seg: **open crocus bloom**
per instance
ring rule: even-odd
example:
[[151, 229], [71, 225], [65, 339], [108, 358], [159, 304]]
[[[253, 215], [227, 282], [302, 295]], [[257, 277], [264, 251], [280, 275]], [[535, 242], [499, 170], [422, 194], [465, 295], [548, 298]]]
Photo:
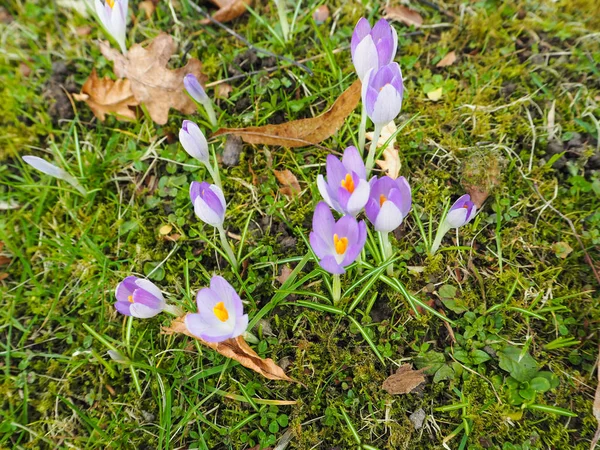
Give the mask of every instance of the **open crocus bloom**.
[[105, 0], [103, 3], [102, 0], [95, 0], [95, 8], [101, 22], [106, 29], [118, 43], [124, 55], [126, 52], [126, 23], [128, 7], [128, 0]]
[[117, 301], [115, 304], [117, 311], [125, 315], [132, 316], [138, 318], [150, 318], [162, 312], [166, 308], [166, 303], [160, 289], [148, 280], [139, 278], [134, 276], [127, 276], [117, 287], [115, 293]]
[[459, 228], [467, 223], [476, 215], [477, 209], [473, 202], [470, 200], [470, 195], [466, 194], [458, 199], [451, 207], [446, 217], [445, 221], [448, 227], [453, 228]]
[[218, 186], [204, 182], [192, 182], [190, 186], [190, 197], [193, 204], [195, 213], [199, 219], [206, 223], [215, 227], [222, 227], [225, 215], [226, 207], [226, 203], [223, 192]]
[[326, 163], [327, 182], [322, 175], [318, 175], [317, 182], [318, 189], [326, 203], [332, 208], [341, 213], [356, 216], [362, 209], [368, 201], [370, 188], [369, 184], [366, 180], [366, 172], [364, 163], [356, 147], [350, 146], [345, 150], [341, 161], [332, 155], [328, 155]]
[[384, 19], [380, 19], [372, 29], [367, 19], [361, 18], [355, 27], [351, 41], [351, 50], [352, 60], [359, 78], [363, 80], [369, 69], [377, 69], [392, 62], [397, 50], [398, 40], [396, 30]]
[[198, 313], [190, 313], [185, 316], [185, 323], [189, 332], [205, 341], [215, 343], [240, 336], [246, 329], [248, 325], [248, 315], [243, 313], [243, 305], [239, 296], [231, 285], [223, 278], [219, 276], [213, 276], [210, 283], [210, 288], [202, 288], [197, 295]]
[[326, 203], [321, 202], [316, 206], [313, 218], [313, 230], [309, 236], [311, 247], [319, 259], [319, 263], [322, 268], [333, 274], [344, 274], [346, 266], [355, 261], [365, 244], [366, 240], [366, 226], [364, 221], [359, 222], [352, 216], [343, 216], [337, 223]]
[[371, 188], [369, 200], [365, 208], [366, 215], [373, 225], [376, 230], [382, 232], [390, 232], [397, 228], [408, 214], [411, 207], [411, 189], [404, 176], [394, 180], [386, 175], [378, 179], [374, 177], [370, 180]]
[[374, 124], [383, 126], [394, 120], [401, 110], [403, 97], [403, 80], [401, 70], [397, 63], [393, 62], [378, 69], [370, 69], [365, 76], [362, 87], [362, 100], [365, 105], [367, 114]]
[[181, 128], [179, 132], [179, 139], [185, 151], [194, 158], [205, 164], [209, 164], [209, 153], [207, 140], [197, 124], [189, 120], [184, 120]]

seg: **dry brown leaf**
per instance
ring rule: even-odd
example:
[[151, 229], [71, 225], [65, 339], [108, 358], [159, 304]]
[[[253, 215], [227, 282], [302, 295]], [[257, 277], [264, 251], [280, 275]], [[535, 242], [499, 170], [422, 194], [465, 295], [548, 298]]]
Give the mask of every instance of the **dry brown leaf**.
[[215, 96], [218, 98], [229, 98], [230, 93], [233, 91], [233, 87], [229, 84], [225, 83], [220, 83], [215, 89]]
[[[252, 6], [252, 0], [210, 0], [219, 8], [212, 17], [215, 20], [222, 23], [228, 22], [235, 19], [245, 13], [247, 10], [246, 6]], [[210, 19], [203, 19], [200, 23], [205, 25], [210, 23]]]
[[295, 175], [290, 171], [290, 170], [286, 169], [281, 171], [277, 170], [274, 170], [274, 174], [281, 185], [280, 192], [288, 197], [291, 197], [301, 192], [301, 188], [297, 179]]
[[327, 5], [321, 5], [314, 11], [312, 16], [314, 21], [318, 24], [322, 24], [328, 19], [330, 15], [330, 11]]
[[94, 114], [100, 121], [104, 121], [106, 114], [115, 114], [120, 118], [126, 120], [135, 120], [136, 116], [135, 107], [140, 104], [135, 98], [131, 89], [130, 81], [126, 79], [119, 79], [115, 81], [107, 77], [100, 79], [97, 75], [95, 68], [82, 87], [81, 94], [73, 94], [76, 100], [86, 102]]
[[269, 379], [273, 380], [294, 381], [286, 375], [282, 369], [270, 358], [266, 359], [260, 358], [241, 336], [218, 343], [209, 343], [191, 334], [187, 329], [184, 322], [184, 316], [173, 320], [169, 327], [163, 327], [162, 332], [165, 334], [184, 334], [197, 340], [202, 344], [217, 351], [221, 354], [238, 362], [245, 367], [251, 369]]
[[317, 117], [292, 121], [277, 125], [268, 125], [259, 127], [237, 128], [222, 128], [212, 135], [214, 137], [225, 134], [234, 134], [240, 136], [246, 142], [252, 144], [278, 145], [292, 148], [316, 144], [333, 135], [341, 126], [347, 117], [356, 107], [360, 99], [361, 92], [361, 85], [360, 80], [356, 80], [336, 101], [329, 110]]
[[396, 6], [389, 6], [385, 8], [385, 18], [392, 20], [399, 21], [403, 23], [408, 26], [414, 25], [416, 27], [420, 27], [423, 23], [423, 19], [421, 15], [417, 12], [407, 7], [400, 5]]
[[411, 392], [422, 383], [426, 381], [423, 372], [424, 369], [418, 370], [413, 370], [412, 365], [408, 364], [404, 364], [398, 368], [397, 372], [389, 377], [384, 381], [382, 386], [384, 390], [391, 394], [405, 394]]
[[439, 61], [436, 65], [436, 67], [446, 67], [452, 65], [456, 60], [457, 59], [455, 51], [451, 51]]
[[594, 450], [600, 438], [600, 345], [598, 346], [599, 353], [598, 358], [596, 362], [597, 366], [597, 385], [593, 405], [593, 414], [597, 421], [598, 422], [597, 429], [591, 443], [590, 450]]
[[282, 285], [285, 283], [292, 273], [293, 272], [292, 268], [288, 265], [287, 264], [282, 267], [280, 275], [276, 278], [278, 282]]
[[0, 281], [2, 281], [7, 278], [8, 278], [9, 274], [5, 272], [1, 273], [0, 274]]
[[138, 8], [142, 10], [143, 10], [145, 14], [147, 19], [150, 19], [155, 10], [156, 6], [156, 5], [153, 1], [149, 0], [145, 0], [140, 2], [139, 1]]
[[107, 59], [114, 62], [114, 71], [117, 77], [130, 79], [131, 89], [137, 101], [145, 105], [152, 119], [158, 124], [164, 125], [167, 121], [169, 109], [173, 108], [185, 114], [190, 114], [196, 111], [196, 105], [186, 93], [183, 84], [183, 79], [186, 74], [192, 73], [202, 82], [206, 81], [206, 76], [201, 73], [202, 63], [198, 60], [192, 57], [184, 67], [171, 70], [166, 67], [169, 60], [176, 50], [176, 44], [171, 36], [161, 33], [145, 48], [138, 44], [133, 45], [126, 56], [109, 46], [107, 42], [100, 42], [100, 50]]
[[92, 30], [92, 27], [88, 25], [84, 25], [86, 26], [81, 26], [76, 28], [75, 31], [78, 36], [86, 36], [90, 34]]
[[[398, 150], [395, 148], [396, 140], [396, 136], [390, 140], [382, 155], [384, 159], [376, 161], [377, 165], [386, 172], [386, 175], [393, 179], [398, 178], [401, 167], [401, 163]], [[396, 124], [392, 121], [382, 129], [381, 134], [378, 140], [377, 147], [381, 147], [385, 145], [392, 136], [396, 133], [397, 129]], [[366, 137], [372, 140], [373, 138], [373, 133], [366, 133]]]

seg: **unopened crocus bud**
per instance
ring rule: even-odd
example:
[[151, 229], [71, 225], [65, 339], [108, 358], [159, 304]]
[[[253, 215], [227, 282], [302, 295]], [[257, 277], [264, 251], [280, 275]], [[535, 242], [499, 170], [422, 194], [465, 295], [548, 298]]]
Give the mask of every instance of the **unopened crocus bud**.
[[126, 24], [128, 8], [128, 0], [105, 0], [104, 2], [101, 0], [95, 0], [95, 6], [96, 12], [102, 24], [108, 33], [116, 40], [120, 47], [124, 55], [127, 51], [126, 46]]
[[183, 81], [185, 89], [192, 98], [197, 102], [203, 104], [210, 101], [210, 100], [201, 84], [195, 75], [190, 73], [185, 76]]
[[155, 316], [165, 309], [166, 303], [160, 289], [148, 280], [139, 278], [134, 276], [128, 276], [118, 285], [115, 292], [115, 296], [117, 300], [115, 304], [117, 311], [125, 315], [132, 316], [138, 318], [150, 318]]
[[359, 78], [363, 81], [365, 76], [370, 69], [377, 69], [392, 62], [396, 54], [398, 42], [397, 34], [394, 28], [384, 19], [380, 19], [372, 29], [367, 19], [361, 18], [355, 27], [351, 41], [351, 50], [352, 60]]
[[403, 97], [403, 83], [402, 74], [399, 65], [394, 62], [377, 69], [370, 69], [365, 76], [362, 87], [362, 100], [366, 108], [367, 114], [375, 125], [385, 126], [396, 118], [401, 110]]
[[185, 324], [189, 332], [195, 336], [207, 342], [216, 343], [237, 337], [244, 333], [249, 324], [248, 315], [243, 313], [243, 303], [235, 290], [222, 276], [213, 276], [210, 282], [210, 288], [204, 288], [199, 291], [196, 298], [199, 313], [188, 313], [185, 317]]
[[476, 215], [477, 209], [475, 205], [471, 200], [470, 195], [466, 194], [458, 199], [451, 207], [446, 217], [445, 222], [449, 228], [458, 228], [466, 224]]
[[226, 207], [226, 203], [223, 192], [218, 186], [204, 182], [192, 182], [190, 186], [190, 197], [193, 204], [195, 213], [198, 218], [204, 222], [210, 225], [221, 229], [224, 221]]
[[197, 124], [189, 120], [184, 120], [181, 128], [179, 132], [179, 139], [185, 151], [194, 158], [207, 165], [209, 164], [209, 153], [207, 140]]
[[371, 190], [368, 203], [365, 208], [366, 215], [377, 231], [388, 233], [396, 229], [408, 214], [411, 208], [411, 190], [409, 185], [404, 176], [394, 180], [386, 175], [378, 179], [375, 178], [371, 179]]

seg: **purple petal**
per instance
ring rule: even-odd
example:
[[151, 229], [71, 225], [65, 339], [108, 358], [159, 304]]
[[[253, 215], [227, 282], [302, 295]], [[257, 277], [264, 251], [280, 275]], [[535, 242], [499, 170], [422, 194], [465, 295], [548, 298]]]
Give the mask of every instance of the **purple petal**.
[[367, 19], [363, 17], [357, 23], [354, 29], [353, 34], [351, 40], [351, 51], [352, 55], [355, 52], [356, 48], [362, 39], [369, 35], [371, 31], [371, 27]]
[[354, 172], [362, 179], [366, 179], [366, 172], [365, 165], [362, 158], [359, 153], [356, 147], [350, 146], [345, 149], [342, 160], [342, 163], [345, 168], [347, 172]]
[[133, 317], [140, 318], [150, 318], [155, 316], [159, 314], [163, 309], [157, 309], [153, 308], [141, 303], [133, 302], [130, 307], [130, 312]]
[[[338, 235], [340, 239], [344, 237], [348, 238], [348, 245], [354, 245], [359, 237], [358, 223], [354, 217], [347, 215], [341, 218], [335, 225], [333, 229], [333, 233]], [[333, 239], [333, 235], [332, 237], [329, 239]]]
[[354, 262], [362, 250], [365, 244], [367, 235], [366, 229], [366, 225], [364, 221], [360, 221], [358, 224], [358, 235], [356, 240], [353, 244], [349, 246], [342, 265], [345, 266], [349, 265]]
[[210, 188], [201, 192], [201, 197], [210, 209], [212, 210], [220, 217], [224, 216], [225, 210], [223, 203], [221, 202], [221, 198]]
[[333, 230], [335, 222], [333, 215], [330, 210], [326, 203], [320, 201], [315, 208], [312, 225], [313, 225], [313, 230], [323, 241], [327, 242], [333, 238]]
[[458, 228], [462, 226], [467, 223], [467, 216], [468, 212], [467, 208], [462, 208], [450, 210], [447, 215], [445, 220], [448, 225], [453, 228]]
[[199, 313], [202, 314], [212, 311], [215, 306], [221, 301], [222, 301], [215, 291], [210, 288], [205, 287], [199, 290], [196, 297], [196, 301]]
[[325, 179], [320, 173], [317, 177], [317, 186], [320, 193], [326, 203], [332, 208], [341, 213], [343, 212], [341, 209], [339, 204], [335, 197], [334, 193], [331, 190]]
[[228, 311], [231, 311], [235, 313], [236, 318], [243, 315], [243, 304], [239, 296], [233, 287], [221, 276], [213, 276], [210, 282], [210, 288], [220, 297]]
[[412, 195], [410, 186], [405, 178], [406, 177], [399, 177], [396, 181], [401, 198], [401, 202], [397, 205], [404, 216], [407, 216], [410, 211], [412, 203]]
[[190, 73], [185, 76], [183, 82], [186, 90], [190, 95], [195, 100], [200, 103], [205, 102], [208, 98], [208, 97], [204, 89], [196, 77], [196, 76]]
[[138, 303], [146, 306], [154, 310], [157, 310], [157, 313], [163, 311], [165, 301], [156, 297], [151, 293], [143, 289], [139, 289], [134, 290], [133, 297], [133, 303]]
[[235, 324], [234, 330], [233, 331], [231, 337], [234, 338], [241, 335], [245, 332], [248, 327], [249, 321], [248, 315], [246, 314], [238, 318]]
[[194, 181], [190, 184], [190, 191], [189, 189], [190, 198], [192, 203], [195, 203], [196, 198], [200, 196], [201, 188], [201, 183]]
[[464, 195], [457, 199], [453, 205], [451, 206], [450, 211], [452, 211], [456, 209], [463, 208], [466, 203], [471, 201], [470, 195], [468, 194], [464, 194]]
[[195, 336], [199, 337], [207, 342], [221, 342], [230, 338], [233, 331], [217, 324], [207, 323], [205, 319], [205, 316], [199, 313], [188, 313], [185, 317], [184, 322], [189, 332]]
[[390, 24], [384, 19], [380, 19], [374, 26], [372, 30], [371, 35], [376, 46], [379, 58], [379, 66], [387, 65], [392, 61], [395, 54], [391, 54], [394, 48], [393, 35], [394, 37]]
[[380, 204], [379, 200], [376, 200], [371, 196], [365, 207], [365, 213], [367, 217], [372, 224], [375, 224], [380, 210]]
[[379, 91], [369, 86], [366, 90], [366, 97], [363, 98], [363, 102], [364, 102], [369, 116], [372, 116], [379, 96]]
[[117, 311], [122, 314], [124, 315], [131, 316], [130, 308], [131, 304], [131, 303], [127, 301], [123, 302], [124, 301], [119, 301], [114, 304], [114, 305]]
[[355, 217], [364, 207], [369, 200], [370, 188], [370, 184], [364, 179], [358, 181], [354, 191], [351, 195], [346, 205], [346, 209], [349, 214]]
[[403, 217], [402, 213], [396, 205], [391, 201], [385, 201], [382, 205], [374, 225], [375, 230], [382, 232], [390, 232], [394, 230], [402, 223]]
[[330, 273], [335, 274], [344, 274], [345, 270], [342, 266], [338, 264], [334, 256], [327, 256], [320, 260], [319, 264], [322, 268]]
[[323, 240], [320, 236], [315, 233], [317, 232], [311, 232], [309, 235], [309, 239], [311, 247], [318, 258], [323, 258], [328, 255], [332, 255], [335, 250], [334, 249], [332, 243], [332, 239], [327, 241]]
[[122, 282], [117, 285], [115, 292], [115, 296], [118, 302], [128, 302], [129, 296], [133, 295], [134, 290], [137, 289], [136, 281], [138, 278], [134, 276], [127, 276]]
[[327, 156], [326, 165], [327, 178], [327, 182], [333, 192], [336, 192], [337, 188], [341, 185], [342, 180], [344, 180], [348, 172], [344, 166], [341, 161], [331, 154]]

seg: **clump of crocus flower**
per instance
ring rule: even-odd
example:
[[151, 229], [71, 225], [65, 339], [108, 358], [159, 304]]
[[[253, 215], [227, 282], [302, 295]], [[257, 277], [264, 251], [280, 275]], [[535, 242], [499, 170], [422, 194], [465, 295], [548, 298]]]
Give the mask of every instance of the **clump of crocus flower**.
[[128, 0], [99, 0], [95, 0], [95, 6], [96, 12], [101, 23], [106, 30], [118, 44], [123, 54], [127, 54], [126, 39], [126, 24], [128, 9]]
[[115, 304], [117, 311], [125, 315], [140, 318], [150, 318], [155, 316], [164, 310], [167, 305], [162, 293], [158, 287], [148, 280], [139, 278], [134, 276], [129, 276], [116, 286], [115, 296], [117, 300]]
[[477, 213], [477, 209], [475, 205], [471, 200], [470, 195], [466, 194], [458, 199], [450, 208], [447, 213], [442, 219], [437, 232], [433, 243], [431, 247], [430, 254], [433, 255], [438, 249], [444, 236], [450, 229], [454, 228], [456, 229], [468, 223]]
[[211, 126], [215, 127], [217, 124], [217, 119], [211, 99], [209, 98], [201, 84], [198, 80], [195, 75], [190, 73], [185, 76], [183, 81], [186, 91], [195, 102], [203, 106], [209, 120]]
[[322, 174], [317, 176], [317, 186], [323, 198], [328, 205], [340, 213], [350, 215], [355, 217], [363, 208], [368, 201], [370, 188], [366, 178], [366, 173], [365, 166], [359, 153], [356, 147], [350, 146], [345, 150], [341, 161], [332, 155], [328, 155], [326, 163], [327, 180], [326, 182]]
[[235, 290], [222, 276], [213, 276], [210, 282], [210, 288], [204, 288], [199, 291], [196, 298], [199, 313], [188, 313], [185, 317], [185, 324], [190, 333], [207, 342], [216, 343], [232, 338], [236, 338], [245, 332], [249, 322], [248, 315], [243, 313], [243, 303]]
[[83, 195], [87, 195], [87, 191], [83, 187], [78, 181], [77, 179], [63, 169], [39, 157], [28, 155], [23, 157], [23, 159], [28, 165], [45, 174], [67, 182], [76, 189]]

